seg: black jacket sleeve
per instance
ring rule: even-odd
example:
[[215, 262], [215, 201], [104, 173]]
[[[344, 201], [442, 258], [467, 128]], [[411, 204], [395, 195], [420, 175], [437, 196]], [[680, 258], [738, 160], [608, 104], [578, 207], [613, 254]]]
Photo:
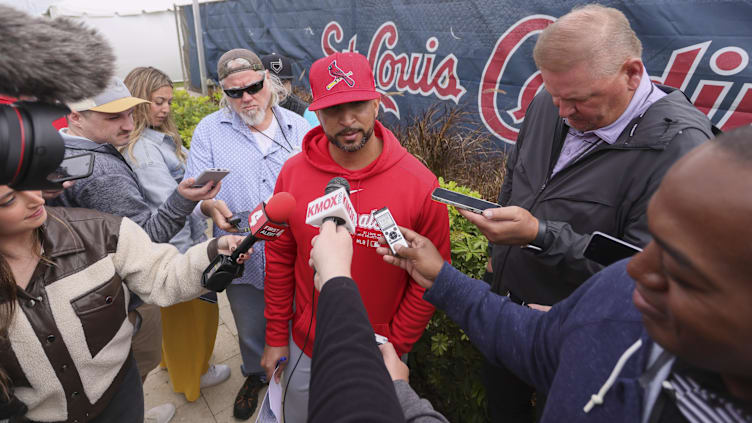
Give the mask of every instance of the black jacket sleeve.
[[319, 297], [320, 302], [316, 314], [316, 332], [312, 362], [308, 416], [308, 422], [405, 422], [404, 416], [391, 379], [385, 366], [356, 284], [349, 278], [341, 277], [332, 279], [325, 284]]

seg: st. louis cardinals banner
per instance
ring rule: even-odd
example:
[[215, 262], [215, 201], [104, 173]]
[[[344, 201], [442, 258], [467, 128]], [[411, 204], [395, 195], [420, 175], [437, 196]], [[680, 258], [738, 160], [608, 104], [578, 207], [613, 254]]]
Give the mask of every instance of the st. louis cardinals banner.
[[[261, 55], [274, 52], [291, 57], [300, 83], [307, 87], [307, 70], [314, 60], [337, 51], [357, 51], [366, 56], [373, 67], [377, 87], [382, 93], [382, 109], [387, 124], [408, 120], [434, 103], [445, 102], [472, 113], [478, 125], [487, 129], [501, 149], [514, 143], [528, 104], [544, 85], [532, 59], [532, 50], [538, 34], [547, 26], [580, 2], [570, 1], [547, 2], [514, 0], [416, 1], [355, 0], [321, 1], [228, 0], [221, 2], [201, 4], [203, 41], [209, 75], [216, 80], [216, 63], [221, 54], [232, 48], [246, 47]], [[749, 55], [752, 50], [752, 1], [646, 0], [641, 2], [605, 1], [601, 4], [618, 8], [625, 13], [643, 44], [643, 59], [653, 81], [681, 89], [723, 131], [752, 122], [752, 69], [749, 65]], [[200, 86], [194, 35], [189, 32], [191, 85]], [[184, 6], [185, 27], [193, 29], [192, 8]]]

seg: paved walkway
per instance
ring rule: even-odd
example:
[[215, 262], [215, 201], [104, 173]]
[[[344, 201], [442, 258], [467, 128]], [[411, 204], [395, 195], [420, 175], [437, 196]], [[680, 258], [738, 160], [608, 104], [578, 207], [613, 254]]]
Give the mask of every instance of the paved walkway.
[[[241, 358], [238, 344], [237, 331], [227, 298], [225, 293], [220, 293], [219, 298], [219, 325], [212, 362], [216, 364], [225, 364], [229, 366], [232, 372], [231, 377], [225, 382], [201, 391], [201, 396], [193, 403], [188, 403], [183, 395], [174, 393], [165, 370], [157, 369], [150, 373], [144, 385], [146, 409], [169, 402], [173, 403], [178, 408], [172, 423], [213, 423], [240, 422], [232, 416], [233, 403], [236, 395], [244, 381], [240, 370]], [[256, 413], [247, 422], [255, 423]], [[265, 389], [260, 394], [259, 405], [265, 394]]]

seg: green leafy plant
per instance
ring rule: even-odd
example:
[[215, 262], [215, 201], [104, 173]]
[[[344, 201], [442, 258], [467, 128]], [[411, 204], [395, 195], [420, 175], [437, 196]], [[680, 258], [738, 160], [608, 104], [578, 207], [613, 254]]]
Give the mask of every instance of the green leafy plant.
[[471, 187], [479, 192], [482, 198], [492, 201], [496, 201], [506, 168], [505, 166], [506, 154], [491, 147], [492, 143], [489, 133], [477, 127], [477, 122], [472, 122], [470, 113], [457, 107], [433, 105], [407, 123], [394, 126], [392, 130], [405, 148], [436, 175], [455, 182], [460, 185]]
[[221, 98], [221, 92], [217, 91], [211, 96], [195, 96], [182, 89], [175, 89], [171, 110], [184, 145], [189, 148], [193, 132], [201, 119], [219, 109], [219, 101]]
[[[470, 342], [466, 334], [441, 311], [437, 311], [429, 323], [422, 337], [414, 346], [409, 356], [409, 365], [411, 370], [410, 381], [413, 388], [451, 421], [455, 422], [487, 422], [485, 390], [481, 382], [481, 370], [482, 356]], [[484, 272], [487, 259], [487, 240], [477, 228], [458, 213], [456, 209], [449, 207], [452, 264], [462, 272], [475, 278], [481, 278]], [[441, 187], [479, 198], [480, 194], [476, 191], [439, 178]]]

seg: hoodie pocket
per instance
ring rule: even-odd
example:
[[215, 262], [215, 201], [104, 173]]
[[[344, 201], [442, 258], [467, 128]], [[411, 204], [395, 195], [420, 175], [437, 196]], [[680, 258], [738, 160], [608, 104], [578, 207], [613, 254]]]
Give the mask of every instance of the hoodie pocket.
[[120, 329], [126, 317], [125, 294], [121, 278], [117, 274], [107, 282], [72, 300], [71, 305], [81, 322], [89, 349], [92, 357], [96, 356], [112, 339]]
[[300, 338], [304, 343], [307, 336], [309, 346], [313, 345], [313, 341], [315, 334], [315, 322], [312, 321], [312, 315], [311, 304], [309, 303], [302, 308], [298, 318], [294, 321], [293, 328], [293, 334], [299, 334]]

